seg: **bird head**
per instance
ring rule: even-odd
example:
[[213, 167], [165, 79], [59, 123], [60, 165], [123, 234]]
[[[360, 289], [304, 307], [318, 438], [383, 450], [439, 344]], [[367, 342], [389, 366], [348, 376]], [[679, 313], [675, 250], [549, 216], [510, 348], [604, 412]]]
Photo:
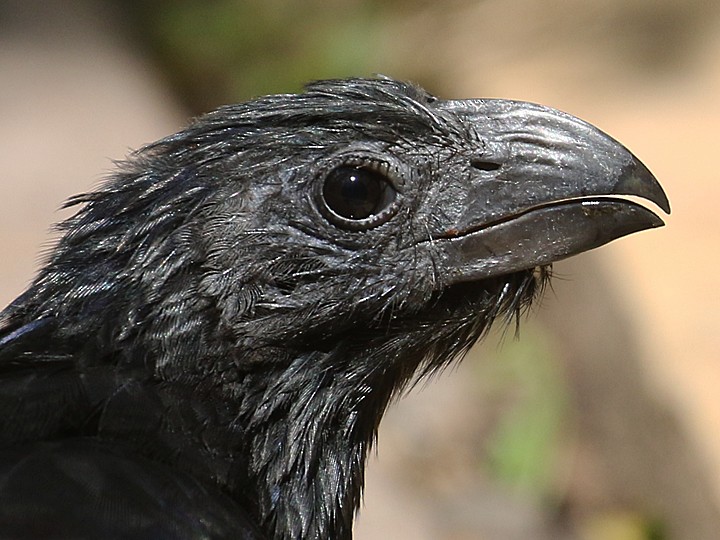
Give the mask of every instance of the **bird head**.
[[31, 288], [4, 312], [5, 328], [0, 348], [68, 357], [78, 373], [112, 371], [84, 393], [106, 411], [98, 433], [120, 438], [109, 399], [98, 387], [117, 397], [117, 380], [139, 380], [154, 393], [176, 397], [159, 399], [168, 431], [206, 431], [181, 443], [203, 449], [211, 476], [246, 501], [270, 533], [283, 537], [346, 537], [359, 502], [365, 456], [389, 400], [413, 381], [462, 355], [496, 319], [515, 316], [541, 292], [551, 263], [637, 231], [663, 225], [655, 213], [622, 196], [645, 198], [669, 213], [669, 203], [653, 175], [626, 148], [593, 126], [562, 112], [529, 103], [491, 99], [442, 101], [414, 86], [388, 79], [354, 79], [313, 83], [302, 94], [270, 96], [222, 108], [196, 120], [187, 129], [137, 151], [100, 190], [71, 200], [85, 205], [62, 226], [63, 237]]
[[540, 292], [552, 262], [598, 246], [627, 234], [663, 224], [653, 212], [620, 196], [631, 195], [648, 199], [669, 212], [666, 196], [647, 168], [619, 143], [592, 126], [572, 116], [538, 105], [501, 99], [442, 101], [411, 85], [384, 79], [319, 82], [309, 86], [303, 94], [272, 96], [219, 110], [201, 119], [184, 132], [144, 150], [175, 170], [157, 172], [162, 178], [203, 178], [204, 195], [184, 217], [185, 239], [198, 251], [191, 297], [213, 311], [217, 329], [241, 351], [264, 347], [305, 350], [337, 344], [339, 334], [360, 335], [361, 342], [410, 333], [415, 328], [473, 327], [460, 348], [423, 356], [435, 367], [464, 349], [499, 315], [515, 314]]

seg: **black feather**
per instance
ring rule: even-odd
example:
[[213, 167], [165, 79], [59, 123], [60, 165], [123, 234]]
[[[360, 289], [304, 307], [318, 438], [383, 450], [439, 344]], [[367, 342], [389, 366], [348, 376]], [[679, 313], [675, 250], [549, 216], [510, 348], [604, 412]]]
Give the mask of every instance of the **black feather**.
[[[451, 243], [469, 200], [463, 183], [477, 175], [506, 174], [509, 160], [488, 157], [497, 167], [477, 167], [477, 155], [493, 145], [478, 125], [417, 87], [387, 79], [317, 82], [298, 95], [277, 95], [219, 109], [195, 121], [187, 129], [135, 152], [97, 192], [75, 197], [67, 205], [80, 205], [77, 214], [59, 226], [63, 235], [29, 290], [3, 312], [0, 321], [0, 525], [4, 537], [41, 537], [224, 538], [265, 538], [351, 538], [352, 518], [360, 502], [365, 459], [389, 401], [416, 381], [462, 356], [496, 319], [513, 319], [537, 297], [549, 275], [544, 259], [478, 279], [450, 279], [442, 246]], [[389, 199], [366, 219], [338, 216], [322, 196], [322, 180], [339, 165], [360, 172]]]

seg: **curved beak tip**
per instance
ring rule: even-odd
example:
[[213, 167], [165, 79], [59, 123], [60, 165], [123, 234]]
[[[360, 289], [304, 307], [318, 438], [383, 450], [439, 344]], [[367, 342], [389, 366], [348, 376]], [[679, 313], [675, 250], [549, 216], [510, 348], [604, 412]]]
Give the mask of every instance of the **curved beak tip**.
[[[663, 189], [655, 177], [643, 163], [635, 158], [619, 178], [613, 191], [618, 194], [633, 195], [642, 197], [654, 203], [666, 213], [670, 215], [671, 209], [669, 201]], [[658, 226], [665, 224], [658, 218], [659, 222]]]

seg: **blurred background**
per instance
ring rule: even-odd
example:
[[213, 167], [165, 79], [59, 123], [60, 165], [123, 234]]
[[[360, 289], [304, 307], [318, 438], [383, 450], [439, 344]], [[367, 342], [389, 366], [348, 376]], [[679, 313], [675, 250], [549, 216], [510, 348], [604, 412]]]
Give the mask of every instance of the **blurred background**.
[[296, 92], [310, 79], [379, 73], [414, 81], [445, 98], [502, 97], [541, 102], [587, 119], [626, 144], [653, 170], [669, 194], [673, 209], [666, 228], [632, 236], [586, 255], [556, 264], [554, 288], [524, 323], [519, 338], [500, 329], [457, 368], [418, 388], [392, 408], [382, 425], [377, 456], [371, 456], [364, 504], [356, 525], [356, 539], [625, 540], [720, 539], [720, 288], [713, 277], [720, 264], [720, 184], [715, 163], [720, 104], [720, 3], [701, 0], [453, 0], [446, 2], [398, 0], [212, 0], [0, 0], [0, 300], [4, 306], [24, 289], [51, 243], [50, 226], [68, 214], [57, 208], [70, 195], [91, 189], [132, 149], [179, 129], [192, 117], [219, 105], [267, 93]]

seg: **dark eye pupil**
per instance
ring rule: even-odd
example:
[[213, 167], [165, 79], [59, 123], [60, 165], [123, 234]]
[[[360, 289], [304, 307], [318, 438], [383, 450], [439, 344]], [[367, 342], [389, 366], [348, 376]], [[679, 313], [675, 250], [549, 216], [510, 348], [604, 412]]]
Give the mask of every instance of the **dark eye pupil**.
[[341, 217], [354, 220], [362, 220], [379, 213], [391, 204], [395, 197], [395, 192], [386, 178], [379, 173], [365, 168], [348, 166], [341, 166], [330, 172], [326, 178], [323, 190], [323, 196], [328, 208]]

